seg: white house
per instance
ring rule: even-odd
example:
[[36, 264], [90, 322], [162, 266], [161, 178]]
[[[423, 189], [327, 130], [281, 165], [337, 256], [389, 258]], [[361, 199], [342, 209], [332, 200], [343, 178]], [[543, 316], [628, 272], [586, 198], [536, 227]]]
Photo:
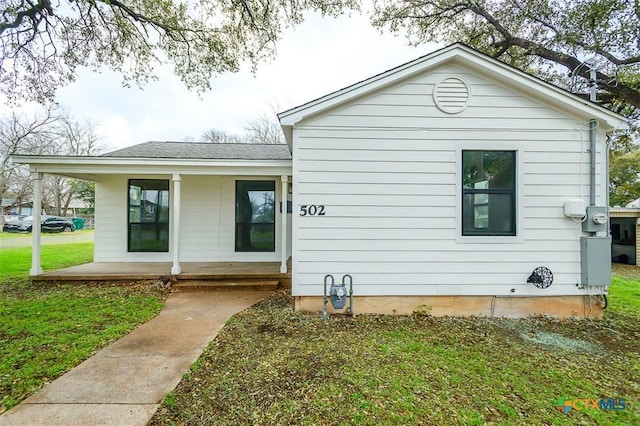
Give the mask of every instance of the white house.
[[[290, 255], [292, 290], [298, 311], [323, 310], [324, 281], [329, 274], [339, 283], [348, 274], [353, 282], [354, 311], [408, 314], [416, 311], [438, 315], [522, 316], [546, 313], [561, 316], [596, 317], [602, 314], [600, 302], [609, 282], [599, 265], [609, 265], [606, 225], [607, 185], [607, 134], [627, 127], [624, 118], [458, 43], [278, 115], [289, 146], [240, 146], [176, 143], [147, 143], [99, 157], [14, 157], [15, 161], [29, 163], [36, 177], [45, 172], [96, 180], [96, 262], [171, 262], [171, 272], [179, 274], [184, 261], [279, 261], [284, 273]], [[292, 201], [292, 215], [281, 214], [288, 196]], [[40, 273], [35, 259], [32, 274]]]

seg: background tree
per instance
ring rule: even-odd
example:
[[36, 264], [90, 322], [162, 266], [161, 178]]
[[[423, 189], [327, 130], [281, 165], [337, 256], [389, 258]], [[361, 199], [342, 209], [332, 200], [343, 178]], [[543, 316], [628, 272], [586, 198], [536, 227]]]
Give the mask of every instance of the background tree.
[[372, 18], [372, 24], [382, 30], [397, 32], [404, 31], [413, 45], [431, 42], [463, 42], [489, 55], [586, 98], [591, 85], [589, 73], [593, 66], [596, 70], [597, 102], [631, 119], [633, 131], [622, 136], [626, 146], [613, 142], [611, 154], [611, 205], [623, 205], [640, 196], [640, 185], [638, 171], [638, 128], [632, 124], [640, 118], [640, 7], [638, 1], [601, 0], [376, 0]]
[[154, 66], [167, 62], [172, 64], [175, 72], [189, 89], [208, 90], [210, 77], [217, 73], [238, 71], [243, 60], [255, 65], [260, 61], [273, 57], [275, 53], [275, 43], [284, 29], [302, 22], [304, 11], [315, 11], [327, 15], [336, 15], [347, 9], [356, 7], [357, 0], [196, 0], [190, 1], [168, 0], [62, 0], [55, 2], [48, 0], [3, 0], [0, 4], [0, 91], [15, 101], [23, 99], [41, 101], [53, 99], [57, 88], [74, 80], [77, 67], [89, 67], [95, 69], [105, 66], [123, 74], [126, 84], [132, 81], [141, 84], [154, 77]]
[[[623, 207], [640, 197], [640, 146], [631, 138], [631, 134], [625, 134], [612, 139], [610, 146], [609, 155], [610, 160], [609, 181], [610, 205]], [[638, 130], [635, 128], [633, 134], [638, 134]]]
[[86, 207], [89, 211], [94, 211], [95, 207], [95, 183], [93, 182], [75, 179], [70, 182], [74, 196], [74, 198], [85, 203]]
[[23, 202], [30, 201], [31, 188], [29, 172], [26, 167], [11, 163], [10, 154], [47, 154], [55, 151], [50, 141], [55, 139], [54, 128], [58, 123], [60, 119], [55, 108], [49, 107], [30, 117], [24, 116], [13, 113], [0, 119], [0, 201], [4, 202], [6, 198], [12, 199], [13, 204], [7, 206], [9, 210], [18, 208]]
[[[18, 211], [21, 204], [32, 201], [32, 185], [28, 167], [11, 163], [10, 156], [14, 154], [43, 155], [94, 155], [100, 152], [102, 148], [99, 138], [95, 134], [92, 123], [76, 120], [66, 111], [55, 106], [49, 106], [31, 116], [12, 114], [0, 119], [0, 196], [2, 200], [12, 199], [8, 209]], [[66, 214], [67, 209], [77, 190], [87, 189], [81, 184], [72, 184], [73, 180], [60, 177], [47, 175], [43, 181], [43, 205], [48, 214]]]
[[200, 140], [201, 141], [212, 143], [243, 143], [244, 141], [243, 137], [241, 136], [217, 129], [209, 129], [202, 134]]
[[251, 143], [272, 144], [279, 144], [284, 143], [284, 135], [275, 114], [268, 115], [264, 113], [248, 121], [245, 125], [245, 136]]
[[[204, 132], [198, 140], [211, 143], [245, 143], [268, 144], [277, 144], [284, 143], [284, 137], [279, 123], [275, 115], [261, 114], [246, 122], [244, 126], [244, 133], [240, 135], [231, 133], [217, 129], [210, 129]], [[187, 137], [182, 140], [189, 142], [197, 141], [191, 137]]]
[[[61, 111], [60, 119], [53, 128], [55, 139], [51, 141], [57, 155], [81, 156], [90, 156], [98, 154], [102, 151], [101, 139], [95, 134], [93, 123], [87, 120], [78, 120], [69, 115], [67, 111]], [[49, 213], [57, 215], [68, 215], [70, 205], [73, 199], [78, 199], [76, 190], [85, 191], [96, 186], [88, 183], [55, 175], [45, 175], [43, 187], [43, 206], [49, 206]]]

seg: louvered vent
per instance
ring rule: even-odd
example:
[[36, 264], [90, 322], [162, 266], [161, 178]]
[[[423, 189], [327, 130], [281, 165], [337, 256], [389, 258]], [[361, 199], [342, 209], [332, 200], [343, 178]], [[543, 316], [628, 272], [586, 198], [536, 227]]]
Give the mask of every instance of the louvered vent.
[[444, 112], [453, 114], [461, 112], [467, 107], [470, 97], [470, 91], [468, 86], [462, 79], [455, 77], [446, 77], [437, 84], [436, 85], [434, 91], [434, 100], [439, 109]]

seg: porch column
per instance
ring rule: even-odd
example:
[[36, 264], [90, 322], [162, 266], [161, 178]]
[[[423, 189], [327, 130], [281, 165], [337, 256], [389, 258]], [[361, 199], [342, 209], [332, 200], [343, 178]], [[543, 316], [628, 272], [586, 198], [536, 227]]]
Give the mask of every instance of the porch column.
[[32, 173], [33, 185], [32, 219], [33, 217], [32, 228], [32, 265], [30, 271], [30, 275], [38, 275], [42, 274], [41, 261], [41, 213], [42, 183], [43, 176], [42, 173]]
[[171, 274], [175, 275], [181, 273], [179, 250], [180, 244], [180, 222], [181, 188], [181, 174], [173, 174], [173, 209], [173, 264], [171, 270]]
[[281, 260], [280, 273], [287, 273], [287, 208], [288, 180], [288, 176], [282, 174], [281, 179], [281, 200], [282, 204], [281, 215]]

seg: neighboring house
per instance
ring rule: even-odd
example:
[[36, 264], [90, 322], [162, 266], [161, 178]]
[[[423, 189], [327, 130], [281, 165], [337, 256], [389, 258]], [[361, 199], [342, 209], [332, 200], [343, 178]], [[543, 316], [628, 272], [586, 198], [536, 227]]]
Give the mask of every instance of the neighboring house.
[[15, 199], [9, 198], [2, 198], [2, 210], [4, 215], [19, 216], [26, 216], [30, 215], [32, 210], [31, 206], [31, 202], [20, 202]]
[[14, 198], [2, 198], [1, 206], [2, 208], [2, 215], [0, 215], [0, 224], [20, 219], [20, 218], [31, 215], [32, 209], [31, 202], [20, 202]]
[[624, 207], [628, 208], [631, 208], [640, 209], [640, 198], [639, 198], [629, 203]]
[[[627, 127], [624, 118], [462, 45], [453, 45], [278, 115], [289, 146], [150, 142], [98, 157], [14, 157], [14, 161], [30, 164], [32, 172], [61, 174], [96, 181], [95, 262], [172, 262], [171, 272], [180, 274], [182, 261], [279, 261], [284, 273], [291, 255], [292, 289], [298, 311], [320, 311], [326, 274], [340, 282], [346, 274], [352, 276], [355, 313], [372, 312], [406, 314], [417, 311], [439, 315], [491, 315], [522, 316], [545, 313], [561, 316], [599, 316], [602, 310], [594, 297], [607, 292], [610, 243], [602, 217], [606, 200], [606, 134]], [[291, 193], [293, 215], [282, 214], [281, 206]], [[537, 266], [548, 268], [533, 275]]]
[[640, 242], [637, 237], [640, 233], [640, 203], [630, 203], [624, 208], [612, 208], [610, 212], [612, 247], [611, 253], [612, 261], [619, 263], [634, 265], [640, 265]]

